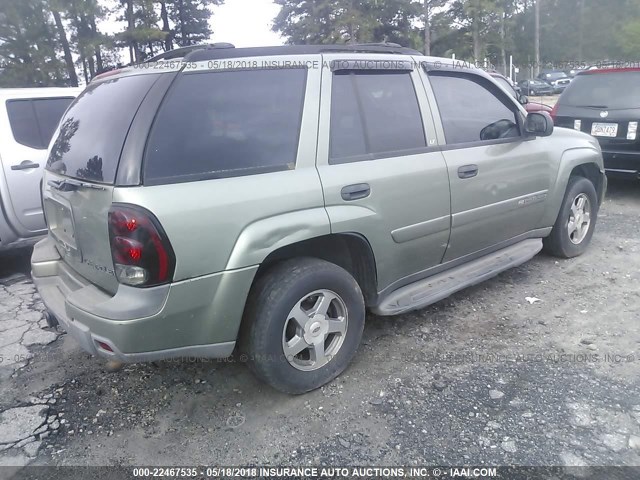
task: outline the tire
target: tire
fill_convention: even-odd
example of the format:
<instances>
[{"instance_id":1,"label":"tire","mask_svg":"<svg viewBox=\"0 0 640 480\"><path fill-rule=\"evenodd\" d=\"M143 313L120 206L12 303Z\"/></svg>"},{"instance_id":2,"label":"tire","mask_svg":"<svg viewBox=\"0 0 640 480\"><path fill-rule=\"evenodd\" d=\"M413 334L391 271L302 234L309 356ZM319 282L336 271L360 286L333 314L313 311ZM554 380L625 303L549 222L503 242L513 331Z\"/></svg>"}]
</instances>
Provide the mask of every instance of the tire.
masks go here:
<instances>
[{"instance_id":1,"label":"tire","mask_svg":"<svg viewBox=\"0 0 640 480\"><path fill-rule=\"evenodd\" d=\"M259 379L276 389L289 394L301 394L318 388L332 380L345 370L353 358L361 341L365 318L365 307L362 293L356 281L347 271L336 265L322 260L304 257L284 261L262 275L252 287L245 311L240 339L241 359L246 360L249 367ZM300 348L304 349L298 353L294 353Z\"/></svg>"},{"instance_id":2,"label":"tire","mask_svg":"<svg viewBox=\"0 0 640 480\"><path fill-rule=\"evenodd\" d=\"M599 205L596 191L592 182L584 177L572 176L569 181L563 202L555 224L550 235L544 241L544 250L551 255L562 258L572 258L584 254L590 243L596 226ZM576 219L581 226L579 229L575 229L576 212L580 212L579 202L584 200L584 213L590 213L588 226L584 216L580 216ZM574 230L571 234L569 229ZM573 220L573 224L569 223Z\"/></svg>"}]
</instances>

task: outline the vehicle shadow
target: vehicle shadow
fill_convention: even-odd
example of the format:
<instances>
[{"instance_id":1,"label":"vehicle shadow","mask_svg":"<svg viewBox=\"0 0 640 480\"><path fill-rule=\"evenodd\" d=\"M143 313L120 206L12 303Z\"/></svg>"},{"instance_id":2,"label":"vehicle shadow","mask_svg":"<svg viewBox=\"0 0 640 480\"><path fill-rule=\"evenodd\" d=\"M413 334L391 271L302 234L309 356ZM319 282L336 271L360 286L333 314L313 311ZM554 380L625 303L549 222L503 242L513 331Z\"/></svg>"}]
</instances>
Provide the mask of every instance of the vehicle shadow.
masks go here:
<instances>
[{"instance_id":1,"label":"vehicle shadow","mask_svg":"<svg viewBox=\"0 0 640 480\"><path fill-rule=\"evenodd\" d=\"M635 200L640 202L640 181L636 180L629 180L613 178L608 178L608 187L606 195L606 199L615 201L626 200Z\"/></svg>"},{"instance_id":2,"label":"vehicle shadow","mask_svg":"<svg viewBox=\"0 0 640 480\"><path fill-rule=\"evenodd\" d=\"M32 251L32 247L26 247L22 248L3 251L0 251L0 281L15 274L22 274L30 276L30 260Z\"/></svg>"}]
</instances>

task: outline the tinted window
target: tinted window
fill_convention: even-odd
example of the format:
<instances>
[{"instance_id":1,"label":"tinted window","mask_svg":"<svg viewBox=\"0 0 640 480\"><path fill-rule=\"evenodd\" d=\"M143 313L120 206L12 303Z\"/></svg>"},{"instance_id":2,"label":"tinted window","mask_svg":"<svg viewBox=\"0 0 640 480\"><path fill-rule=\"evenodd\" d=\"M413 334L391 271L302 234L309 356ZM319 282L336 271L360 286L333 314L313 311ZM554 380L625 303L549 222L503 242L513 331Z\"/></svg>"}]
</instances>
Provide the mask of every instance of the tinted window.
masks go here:
<instances>
[{"instance_id":1,"label":"tinted window","mask_svg":"<svg viewBox=\"0 0 640 480\"><path fill-rule=\"evenodd\" d=\"M34 99L33 103L41 134L44 148L47 147L61 118L67 108L73 100L73 98L58 98L54 99Z\"/></svg>"},{"instance_id":2,"label":"tinted window","mask_svg":"<svg viewBox=\"0 0 640 480\"><path fill-rule=\"evenodd\" d=\"M432 73L429 78L433 87L444 128L447 144L455 144L518 137L520 132L516 122L515 112L516 107L500 100L496 95L498 91L494 87L496 94L489 90L491 86L488 80L486 86L478 83L473 79L461 76Z\"/></svg>"},{"instance_id":3,"label":"tinted window","mask_svg":"<svg viewBox=\"0 0 640 480\"><path fill-rule=\"evenodd\" d=\"M73 99L69 98L54 98L50 99L36 99L14 100L7 101L7 111L13 135L16 142L35 149L43 149L47 148L53 134L64 112Z\"/></svg>"},{"instance_id":4,"label":"tinted window","mask_svg":"<svg viewBox=\"0 0 640 480\"><path fill-rule=\"evenodd\" d=\"M562 95L560 103L564 105L579 106L594 106L609 109L640 108L640 72L618 72L616 73L587 74L577 75Z\"/></svg>"},{"instance_id":5,"label":"tinted window","mask_svg":"<svg viewBox=\"0 0 640 480\"><path fill-rule=\"evenodd\" d=\"M6 103L8 115L13 135L16 142L29 147L39 149L43 149L43 143L38 126L32 102L29 100L13 100Z\"/></svg>"},{"instance_id":6,"label":"tinted window","mask_svg":"<svg viewBox=\"0 0 640 480\"><path fill-rule=\"evenodd\" d=\"M306 79L306 69L263 70L196 73L184 74L177 81L160 108L147 145L145 164L145 183L156 183L194 179L226 177L290 169L295 166Z\"/></svg>"},{"instance_id":7,"label":"tinted window","mask_svg":"<svg viewBox=\"0 0 640 480\"><path fill-rule=\"evenodd\" d=\"M494 80L507 90L508 93L514 97L517 97L516 90L515 92L514 88L505 78L501 77L493 77Z\"/></svg>"},{"instance_id":8,"label":"tinted window","mask_svg":"<svg viewBox=\"0 0 640 480\"><path fill-rule=\"evenodd\" d=\"M416 95L411 78L409 73L389 72L352 72L335 74L333 78L331 116L330 153L331 163L353 160L365 155L372 159L374 155L413 150L426 147L426 140Z\"/></svg>"},{"instance_id":9,"label":"tinted window","mask_svg":"<svg viewBox=\"0 0 640 480\"><path fill-rule=\"evenodd\" d=\"M104 183L114 183L120 155L128 130L140 104L159 75L152 74L117 78L90 85L74 102L61 121L60 131L52 146L47 164L48 169L57 173L77 178Z\"/></svg>"}]
</instances>

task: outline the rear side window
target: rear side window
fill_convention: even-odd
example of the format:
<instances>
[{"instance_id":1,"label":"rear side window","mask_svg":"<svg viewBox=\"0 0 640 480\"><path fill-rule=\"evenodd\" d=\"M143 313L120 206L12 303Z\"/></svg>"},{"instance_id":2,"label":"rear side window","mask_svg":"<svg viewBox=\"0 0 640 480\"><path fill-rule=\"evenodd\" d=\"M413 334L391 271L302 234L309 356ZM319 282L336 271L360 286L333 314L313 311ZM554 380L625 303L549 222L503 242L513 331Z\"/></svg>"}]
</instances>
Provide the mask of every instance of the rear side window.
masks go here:
<instances>
[{"instance_id":1,"label":"rear side window","mask_svg":"<svg viewBox=\"0 0 640 480\"><path fill-rule=\"evenodd\" d=\"M16 142L34 149L46 149L57 126L65 110L73 100L73 98L53 98L49 99L8 100L6 105L11 129Z\"/></svg>"},{"instance_id":2,"label":"rear side window","mask_svg":"<svg viewBox=\"0 0 640 480\"><path fill-rule=\"evenodd\" d=\"M120 156L128 130L141 103L153 84L160 74L147 74L134 76L116 78L89 85L70 107L61 122L60 129L51 149L47 163L47 169L56 173L80 179L113 185Z\"/></svg>"},{"instance_id":3,"label":"rear side window","mask_svg":"<svg viewBox=\"0 0 640 480\"><path fill-rule=\"evenodd\" d=\"M389 156L427 147L426 139L416 94L410 74L406 72L382 72L356 71L335 73L333 77L331 108L330 145L330 163L334 164Z\"/></svg>"},{"instance_id":4,"label":"rear side window","mask_svg":"<svg viewBox=\"0 0 640 480\"><path fill-rule=\"evenodd\" d=\"M559 102L564 105L579 107L592 107L606 109L640 108L640 72L630 71L632 72L619 72L577 75L562 95Z\"/></svg>"},{"instance_id":5,"label":"rear side window","mask_svg":"<svg viewBox=\"0 0 640 480\"><path fill-rule=\"evenodd\" d=\"M482 79L475 80L469 77L435 72L429 75L430 82L433 88L443 124L447 144L459 144L512 138L520 136L519 128L516 120L516 107L497 97L504 95L496 89L488 90L491 86L487 80L487 86L479 84Z\"/></svg>"},{"instance_id":6,"label":"rear side window","mask_svg":"<svg viewBox=\"0 0 640 480\"><path fill-rule=\"evenodd\" d=\"M144 168L144 184L154 184L236 176L286 170L295 168L306 81L306 69L262 69L182 74L176 81L160 108L153 126L146 149Z\"/></svg>"}]
</instances>

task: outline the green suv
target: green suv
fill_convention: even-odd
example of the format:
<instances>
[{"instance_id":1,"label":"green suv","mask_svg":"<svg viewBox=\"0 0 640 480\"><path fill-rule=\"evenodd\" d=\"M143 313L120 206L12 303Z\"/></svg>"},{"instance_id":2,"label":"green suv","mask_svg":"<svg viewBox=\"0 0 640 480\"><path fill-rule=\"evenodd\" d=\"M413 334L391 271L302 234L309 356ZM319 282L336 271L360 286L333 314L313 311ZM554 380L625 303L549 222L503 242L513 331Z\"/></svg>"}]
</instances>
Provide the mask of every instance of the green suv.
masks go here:
<instances>
[{"instance_id":1,"label":"green suv","mask_svg":"<svg viewBox=\"0 0 640 480\"><path fill-rule=\"evenodd\" d=\"M237 347L257 377L283 392L301 393L317 388L339 375L354 357L362 335L367 308L376 315L397 315L426 306L530 259L542 249L566 258L582 254L589 244L606 187L601 151L597 141L584 133L555 127L547 114L527 113L515 99L482 71L450 60L431 58L393 44L243 48L215 44L171 52L156 61L112 72L94 79L67 111L51 144L43 185L43 201L50 234L34 248L31 273L54 326L57 322L90 353L127 363L179 357L227 358Z\"/></svg>"}]
</instances>

